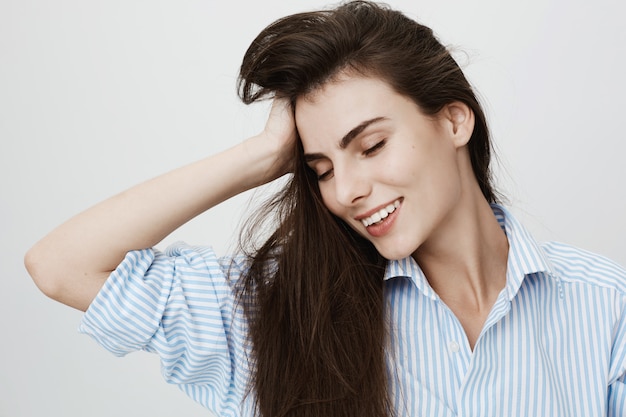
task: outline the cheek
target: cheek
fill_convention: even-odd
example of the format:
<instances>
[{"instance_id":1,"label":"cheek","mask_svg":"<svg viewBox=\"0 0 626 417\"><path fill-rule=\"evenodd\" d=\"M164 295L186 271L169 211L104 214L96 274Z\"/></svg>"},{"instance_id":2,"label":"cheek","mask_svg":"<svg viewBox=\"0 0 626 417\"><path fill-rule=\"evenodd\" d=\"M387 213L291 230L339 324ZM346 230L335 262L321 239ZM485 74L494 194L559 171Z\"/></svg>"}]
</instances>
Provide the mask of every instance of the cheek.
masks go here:
<instances>
[{"instance_id":1,"label":"cheek","mask_svg":"<svg viewBox=\"0 0 626 417\"><path fill-rule=\"evenodd\" d=\"M327 209L333 214L341 218L341 213L339 213L339 205L336 201L334 197L334 192L330 183L331 182L321 182L319 185L320 194L322 198L322 201Z\"/></svg>"}]
</instances>

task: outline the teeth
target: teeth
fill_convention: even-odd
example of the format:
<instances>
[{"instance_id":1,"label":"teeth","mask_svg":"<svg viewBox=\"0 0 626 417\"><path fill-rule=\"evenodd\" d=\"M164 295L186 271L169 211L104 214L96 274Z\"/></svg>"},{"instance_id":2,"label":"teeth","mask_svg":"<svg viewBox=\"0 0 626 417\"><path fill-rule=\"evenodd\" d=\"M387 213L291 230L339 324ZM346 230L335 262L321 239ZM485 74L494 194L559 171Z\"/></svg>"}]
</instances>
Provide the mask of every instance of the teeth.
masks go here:
<instances>
[{"instance_id":1,"label":"teeth","mask_svg":"<svg viewBox=\"0 0 626 417\"><path fill-rule=\"evenodd\" d=\"M361 220L362 224L366 227L379 222L384 219L390 214L393 213L400 204L399 200L396 200L395 202L389 205L370 216Z\"/></svg>"}]
</instances>

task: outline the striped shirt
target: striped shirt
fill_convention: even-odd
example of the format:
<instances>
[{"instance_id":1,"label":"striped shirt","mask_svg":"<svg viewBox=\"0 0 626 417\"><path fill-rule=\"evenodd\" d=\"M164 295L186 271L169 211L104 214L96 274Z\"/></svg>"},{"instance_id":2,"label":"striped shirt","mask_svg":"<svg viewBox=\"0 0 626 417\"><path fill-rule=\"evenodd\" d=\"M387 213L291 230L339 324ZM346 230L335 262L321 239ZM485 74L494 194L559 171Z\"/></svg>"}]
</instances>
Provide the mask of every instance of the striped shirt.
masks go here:
<instances>
[{"instance_id":1,"label":"striped shirt","mask_svg":"<svg viewBox=\"0 0 626 417\"><path fill-rule=\"evenodd\" d=\"M419 266L411 257L389 262L384 277L391 338L386 358L393 402L399 416L494 416L626 416L626 271L608 259L559 243L538 244L504 207L494 205L493 210L509 241L506 285L497 298L472 352L460 322L430 286ZM233 285L246 269L247 261L244 257L218 258L210 248L176 244L164 253L151 249L130 252L109 278L83 318L79 330L92 336L107 349L120 356L135 350L146 350L160 355L163 375L168 382L176 384L192 398L220 416L253 416L252 399L244 396L251 369L247 324L240 306L236 305Z\"/></svg>"}]
</instances>

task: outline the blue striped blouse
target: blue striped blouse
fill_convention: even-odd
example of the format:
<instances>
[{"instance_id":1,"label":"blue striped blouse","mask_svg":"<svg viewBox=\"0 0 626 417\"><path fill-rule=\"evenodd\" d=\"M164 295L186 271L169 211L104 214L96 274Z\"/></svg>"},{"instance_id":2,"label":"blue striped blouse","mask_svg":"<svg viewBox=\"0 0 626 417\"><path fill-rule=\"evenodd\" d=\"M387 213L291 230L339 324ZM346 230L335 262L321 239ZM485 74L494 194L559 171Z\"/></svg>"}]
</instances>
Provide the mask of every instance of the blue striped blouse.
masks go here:
<instances>
[{"instance_id":1,"label":"blue striped blouse","mask_svg":"<svg viewBox=\"0 0 626 417\"><path fill-rule=\"evenodd\" d=\"M506 285L499 295L472 352L459 321L433 290L419 267L412 258L389 262L385 275L385 290L391 334L387 358L392 397L399 416L508 416L626 416L626 271L608 259L559 243L538 244L504 207L494 205L493 210L510 243ZM220 416L252 416L252 399L243 396L252 367L246 321L234 298L233 285L246 269L246 258L217 258L210 248L177 244L164 253L151 249L130 252L110 277L84 316L79 330L92 336L105 348L120 356L135 350L146 350L160 355L163 375L168 382L176 384L193 399Z\"/></svg>"}]
</instances>

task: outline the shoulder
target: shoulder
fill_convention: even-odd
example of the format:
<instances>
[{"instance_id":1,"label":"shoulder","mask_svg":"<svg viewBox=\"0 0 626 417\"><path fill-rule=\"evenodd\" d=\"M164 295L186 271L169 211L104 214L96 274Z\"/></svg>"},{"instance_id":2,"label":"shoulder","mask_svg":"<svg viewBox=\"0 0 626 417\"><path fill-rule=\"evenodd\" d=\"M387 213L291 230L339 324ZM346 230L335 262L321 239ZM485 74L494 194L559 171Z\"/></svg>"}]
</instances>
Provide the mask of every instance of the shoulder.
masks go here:
<instances>
[{"instance_id":1,"label":"shoulder","mask_svg":"<svg viewBox=\"0 0 626 417\"><path fill-rule=\"evenodd\" d=\"M613 289L625 295L626 295L626 269L615 262L601 255L570 245L558 242L545 242L540 245L542 250L550 261L552 268L562 281L567 282L588 284L601 287Z\"/></svg>"}]
</instances>

